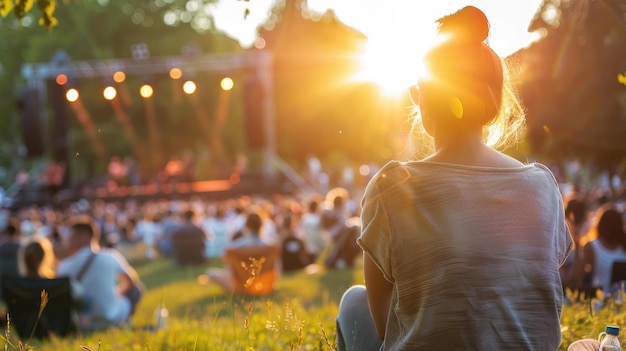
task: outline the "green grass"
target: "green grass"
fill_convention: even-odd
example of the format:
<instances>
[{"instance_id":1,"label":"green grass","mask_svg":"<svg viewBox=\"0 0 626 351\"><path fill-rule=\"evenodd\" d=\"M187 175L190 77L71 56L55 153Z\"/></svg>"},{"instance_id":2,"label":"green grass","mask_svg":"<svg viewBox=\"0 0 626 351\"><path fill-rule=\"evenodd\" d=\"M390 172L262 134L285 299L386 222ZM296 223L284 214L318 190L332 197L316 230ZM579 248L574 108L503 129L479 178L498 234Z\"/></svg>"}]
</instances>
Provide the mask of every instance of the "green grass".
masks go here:
<instances>
[{"instance_id":1,"label":"green grass","mask_svg":"<svg viewBox=\"0 0 626 351\"><path fill-rule=\"evenodd\" d=\"M157 260L150 262L133 262L135 267L148 288L129 327L121 330L111 330L79 336L75 338L53 339L44 342L23 340L27 349L42 350L199 350L329 350L335 343L335 318L339 301L343 292L354 283L363 281L361 270L321 271L313 274L302 272L283 274L279 280L277 292L265 297L246 297L229 295L203 275L207 267L220 265L219 259L201 267L177 267L167 260ZM170 311L166 327L159 330L146 330L146 326L154 325L156 321L155 310L162 303ZM0 346L6 350L19 350L19 336L12 332L9 338L10 344L0 338Z\"/></svg>"},{"instance_id":2,"label":"green grass","mask_svg":"<svg viewBox=\"0 0 626 351\"><path fill-rule=\"evenodd\" d=\"M335 342L335 319L339 300L345 289L355 283L363 283L361 266L351 270L328 271L322 270L313 274L302 272L285 274L279 279L278 289L274 294L264 297L245 297L229 296L219 287L205 279L202 275L209 265L219 265L219 261L213 261L202 267L175 267L169 260L157 260L152 262L134 262L136 267L148 289L130 326L125 329L105 331L71 338L59 339L54 338L45 342L23 340L25 349L42 350L74 351L89 350L241 350L245 351L262 350L333 350ZM570 343L581 338L596 338L607 324L626 326L626 310L623 304L610 302L597 312L592 312L589 302L576 302L564 307L562 318L563 343L560 349L564 351ZM161 302L170 312L166 327L158 330L148 330L143 327L156 324L155 310ZM8 343L0 337L0 347L5 350L20 350L19 337L11 332Z\"/></svg>"}]
</instances>

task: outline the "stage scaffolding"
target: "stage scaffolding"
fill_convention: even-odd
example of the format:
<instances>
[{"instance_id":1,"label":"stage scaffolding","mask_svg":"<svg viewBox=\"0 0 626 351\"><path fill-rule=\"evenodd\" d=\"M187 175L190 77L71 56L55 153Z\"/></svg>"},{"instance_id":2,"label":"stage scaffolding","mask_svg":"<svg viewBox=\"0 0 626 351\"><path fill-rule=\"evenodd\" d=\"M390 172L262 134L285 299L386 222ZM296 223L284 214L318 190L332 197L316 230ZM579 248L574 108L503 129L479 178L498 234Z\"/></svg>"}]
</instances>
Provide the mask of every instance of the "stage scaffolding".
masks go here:
<instances>
[{"instance_id":1,"label":"stage scaffolding","mask_svg":"<svg viewBox=\"0 0 626 351\"><path fill-rule=\"evenodd\" d=\"M246 69L256 74L263 93L261 116L264 124L263 130L265 143L262 151L263 155L263 173L266 179L273 179L276 174L275 162L277 158L276 147L274 92L272 73L272 56L270 52L263 50L234 53L217 53L201 55L190 55L159 57L141 56L141 49L135 58L119 59L75 61L70 58L68 54L63 51L58 51L50 62L42 63L28 63L22 65L22 75L26 80L28 88L36 90L41 101L48 101L47 80L54 80L59 74L64 74L72 79L91 78L111 78L115 72L121 71L128 75L137 75L166 74L173 68L178 68L183 71L200 72L227 72L239 69ZM41 118L48 118L44 103L40 103L40 114Z\"/></svg>"}]
</instances>

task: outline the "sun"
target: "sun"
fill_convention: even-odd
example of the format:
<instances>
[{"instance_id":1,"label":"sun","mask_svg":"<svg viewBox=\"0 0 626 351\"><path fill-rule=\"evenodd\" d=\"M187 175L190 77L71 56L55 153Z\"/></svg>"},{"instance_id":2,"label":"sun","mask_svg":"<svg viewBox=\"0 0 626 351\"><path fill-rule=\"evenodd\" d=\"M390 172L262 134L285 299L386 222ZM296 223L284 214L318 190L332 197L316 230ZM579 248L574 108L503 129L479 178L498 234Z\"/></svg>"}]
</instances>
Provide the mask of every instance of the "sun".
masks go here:
<instances>
[{"instance_id":1,"label":"sun","mask_svg":"<svg viewBox=\"0 0 626 351\"><path fill-rule=\"evenodd\" d=\"M392 97L398 97L405 93L410 86L416 83L418 78L424 72L424 65L422 59L423 54L418 48L410 47L405 43L395 40L393 35L385 38L379 37L369 38L364 47L360 55L358 60L360 67L356 78L361 81L367 81L375 83L383 94Z\"/></svg>"}]
</instances>

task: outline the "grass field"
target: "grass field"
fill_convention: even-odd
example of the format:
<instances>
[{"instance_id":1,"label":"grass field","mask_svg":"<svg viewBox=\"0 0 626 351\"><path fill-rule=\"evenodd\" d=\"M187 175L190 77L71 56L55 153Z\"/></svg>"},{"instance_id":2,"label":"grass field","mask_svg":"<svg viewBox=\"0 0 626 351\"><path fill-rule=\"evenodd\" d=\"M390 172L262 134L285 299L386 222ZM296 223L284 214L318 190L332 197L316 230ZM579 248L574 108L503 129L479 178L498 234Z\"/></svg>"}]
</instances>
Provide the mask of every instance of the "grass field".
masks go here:
<instances>
[{"instance_id":1,"label":"grass field","mask_svg":"<svg viewBox=\"0 0 626 351\"><path fill-rule=\"evenodd\" d=\"M207 281L204 271L210 265L220 265L218 260L201 267L176 268L170 261L162 259L150 262L134 262L136 267L148 289L130 326L124 329L107 331L84 335L74 338L54 339L44 342L33 340L22 340L24 349L65 351L95 350L241 350L245 351L262 350L333 350L335 343L335 317L340 298L345 289L355 283L362 283L363 279L360 267L350 270L327 271L323 270L310 274L303 272L284 274L279 280L278 290L274 294L264 297L240 297L230 296L213 283ZM590 302L577 302L564 307L562 318L563 343L560 350L565 350L572 341L588 337L595 338L607 324L626 326L626 313L622 303L609 302L600 310L592 313ZM155 309L162 303L170 311L165 326L159 329L148 328L156 323ZM19 337L14 333L9 335L9 343L4 330L0 345L5 350L20 350Z\"/></svg>"},{"instance_id":2,"label":"grass field","mask_svg":"<svg viewBox=\"0 0 626 351\"><path fill-rule=\"evenodd\" d=\"M148 289L129 328L82 335L76 338L54 339L44 342L33 340L21 340L27 347L38 350L209 350L329 350L334 344L336 311L342 293L355 282L363 282L361 269L329 271L322 270L312 274L301 272L283 274L279 280L277 292L265 297L251 297L231 296L223 291L220 287L209 281L204 273L207 267L221 265L219 259L201 267L175 267L170 260L162 259L150 262L132 262ZM161 303L169 312L165 327L156 330L152 327L158 322L154 312ZM4 340L0 340L0 346L6 350L19 350L19 336L12 333L6 343L6 331L2 332Z\"/></svg>"}]
</instances>

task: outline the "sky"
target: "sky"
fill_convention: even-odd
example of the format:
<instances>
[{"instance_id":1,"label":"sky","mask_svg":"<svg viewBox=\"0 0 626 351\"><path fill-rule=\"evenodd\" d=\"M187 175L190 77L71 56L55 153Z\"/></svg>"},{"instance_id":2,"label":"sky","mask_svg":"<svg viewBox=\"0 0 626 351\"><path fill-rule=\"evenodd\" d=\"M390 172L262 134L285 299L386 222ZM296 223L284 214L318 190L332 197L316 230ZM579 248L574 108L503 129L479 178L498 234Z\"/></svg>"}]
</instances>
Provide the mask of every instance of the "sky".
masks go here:
<instances>
[{"instance_id":1,"label":"sky","mask_svg":"<svg viewBox=\"0 0 626 351\"><path fill-rule=\"evenodd\" d=\"M538 38L537 34L528 33L527 27L543 0L442 0L430 1L408 0L308 0L309 7L316 12L323 12L328 9L333 9L340 20L347 25L355 28L370 38L385 37L387 41L390 35L397 36L399 45L419 45L417 38L432 35L436 19L468 5L476 6L485 12L491 23L490 44L499 55L506 56L527 45ZM257 27L267 19L268 12L275 0L219 0L212 8L216 26L219 30L236 39L245 47L250 47L256 39ZM246 7L250 7L250 14L245 20L243 14Z\"/></svg>"},{"instance_id":2,"label":"sky","mask_svg":"<svg viewBox=\"0 0 626 351\"><path fill-rule=\"evenodd\" d=\"M417 64L426 50L433 45L435 38L435 20L468 5L476 6L486 14L491 26L489 39L489 44L499 56L505 57L528 45L540 37L538 33L528 33L528 26L543 0L439 0L431 1L409 0L308 0L308 7L315 13L322 13L329 9L333 10L341 22L362 32L368 39L360 60L363 67L361 76L357 79L377 82L382 89L394 95L410 86L421 73ZM210 7L217 29L238 40L243 47L252 47L257 37L257 30L260 24L264 23L275 0L219 0ZM251 10L248 18L243 16L246 6Z\"/></svg>"}]
</instances>

